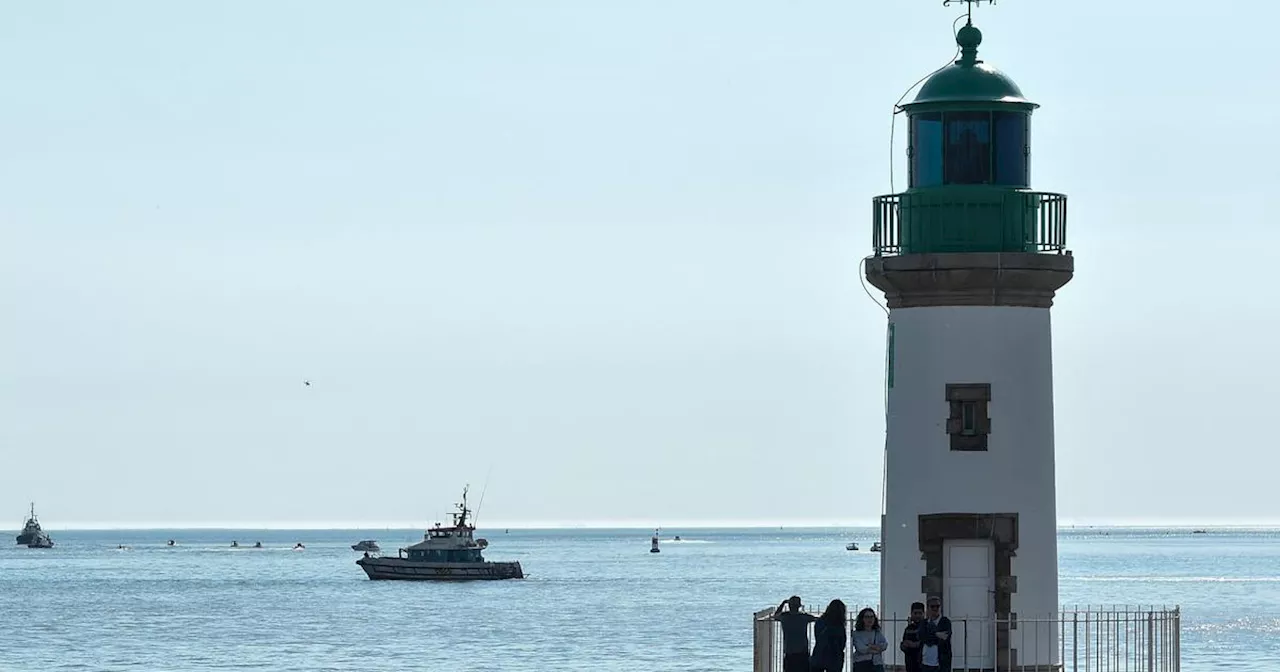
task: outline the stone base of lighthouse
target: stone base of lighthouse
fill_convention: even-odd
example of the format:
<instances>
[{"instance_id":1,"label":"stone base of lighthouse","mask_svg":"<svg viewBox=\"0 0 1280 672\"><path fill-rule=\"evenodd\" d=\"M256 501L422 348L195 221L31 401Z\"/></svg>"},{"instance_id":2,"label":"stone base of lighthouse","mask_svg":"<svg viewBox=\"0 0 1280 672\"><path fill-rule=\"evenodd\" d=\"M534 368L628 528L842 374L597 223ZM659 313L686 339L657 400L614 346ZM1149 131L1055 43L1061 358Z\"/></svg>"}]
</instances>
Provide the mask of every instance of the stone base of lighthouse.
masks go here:
<instances>
[{"instance_id":1,"label":"stone base of lighthouse","mask_svg":"<svg viewBox=\"0 0 1280 672\"><path fill-rule=\"evenodd\" d=\"M890 309L888 416L886 459L886 508L882 526L882 611L905 616L912 603L936 596L943 601L943 613L954 621L955 669L1007 669L1010 664L1033 666L1053 663L1047 656L1056 649L1056 631L1025 632L1034 620L1055 616L1058 608L1051 329L1049 311L1055 291L1072 279L1073 260L1070 255L970 253L905 255L868 260L867 279L886 293Z\"/></svg>"}]
</instances>

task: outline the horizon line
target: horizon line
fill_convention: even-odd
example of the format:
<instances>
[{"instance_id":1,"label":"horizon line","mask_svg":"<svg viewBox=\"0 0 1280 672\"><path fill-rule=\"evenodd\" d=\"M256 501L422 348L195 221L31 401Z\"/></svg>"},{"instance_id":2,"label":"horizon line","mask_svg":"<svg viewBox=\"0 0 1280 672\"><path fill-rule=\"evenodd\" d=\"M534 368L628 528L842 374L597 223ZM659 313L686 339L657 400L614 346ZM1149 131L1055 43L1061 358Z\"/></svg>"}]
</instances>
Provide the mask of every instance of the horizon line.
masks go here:
<instances>
[{"instance_id":1,"label":"horizon line","mask_svg":"<svg viewBox=\"0 0 1280 672\"><path fill-rule=\"evenodd\" d=\"M263 522L241 521L177 521L171 522L149 521L141 522L119 521L73 521L65 524L44 527L52 531L123 531L180 530L424 530L429 528L415 521L390 521L375 523L364 521L273 521ZM685 529L736 529L749 530L772 529L875 529L881 526L873 521L820 521L804 520L747 521L739 520L673 522L665 525L655 525L633 520L596 521L545 521L499 522L476 527L477 529L540 530L642 530ZM1280 529L1280 520L1157 520L1111 519L1086 521L1068 520L1058 521L1057 530L1085 528L1129 529L1146 528Z\"/></svg>"}]
</instances>

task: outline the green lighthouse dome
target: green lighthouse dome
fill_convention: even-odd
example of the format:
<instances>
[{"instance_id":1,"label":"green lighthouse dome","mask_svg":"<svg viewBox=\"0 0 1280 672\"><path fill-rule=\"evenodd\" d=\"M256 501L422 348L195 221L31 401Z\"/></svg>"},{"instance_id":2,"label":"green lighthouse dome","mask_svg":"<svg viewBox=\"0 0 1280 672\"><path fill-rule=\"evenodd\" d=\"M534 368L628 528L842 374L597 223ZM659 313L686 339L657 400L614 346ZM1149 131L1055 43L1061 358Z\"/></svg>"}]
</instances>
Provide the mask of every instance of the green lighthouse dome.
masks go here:
<instances>
[{"instance_id":1,"label":"green lighthouse dome","mask_svg":"<svg viewBox=\"0 0 1280 672\"><path fill-rule=\"evenodd\" d=\"M960 103L995 104L1008 108L1034 109L1039 106L1026 99L1018 85L1007 75L995 68L977 59L977 47L982 43L982 32L971 24L967 24L957 33L956 40L961 49L961 59L935 73L924 82L913 102L901 106L907 110L915 110L925 106Z\"/></svg>"}]
</instances>

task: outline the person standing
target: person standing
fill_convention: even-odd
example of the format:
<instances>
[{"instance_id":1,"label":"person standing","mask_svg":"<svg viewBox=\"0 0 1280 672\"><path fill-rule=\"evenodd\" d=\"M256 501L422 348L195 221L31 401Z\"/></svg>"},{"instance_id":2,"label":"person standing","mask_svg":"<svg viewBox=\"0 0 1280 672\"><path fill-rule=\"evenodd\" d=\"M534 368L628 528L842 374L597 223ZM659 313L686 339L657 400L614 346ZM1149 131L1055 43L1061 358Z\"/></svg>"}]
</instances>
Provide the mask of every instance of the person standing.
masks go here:
<instances>
[{"instance_id":1,"label":"person standing","mask_svg":"<svg viewBox=\"0 0 1280 672\"><path fill-rule=\"evenodd\" d=\"M922 645L922 672L951 672L951 645L949 640L951 635L951 621L941 614L941 600L937 596L928 598L928 614L919 626L919 639Z\"/></svg>"},{"instance_id":2,"label":"person standing","mask_svg":"<svg viewBox=\"0 0 1280 672\"><path fill-rule=\"evenodd\" d=\"M922 672L922 645L919 635L920 624L924 620L925 612L925 605L921 602L913 602L910 609L910 619L903 633L899 648L903 652L905 672Z\"/></svg>"},{"instance_id":3,"label":"person standing","mask_svg":"<svg viewBox=\"0 0 1280 672\"><path fill-rule=\"evenodd\" d=\"M809 672L809 626L818 619L814 615L802 612L802 599L794 595L779 604L773 615L772 619L780 624L783 642L783 672Z\"/></svg>"},{"instance_id":4,"label":"person standing","mask_svg":"<svg viewBox=\"0 0 1280 672\"><path fill-rule=\"evenodd\" d=\"M830 602L815 624L815 641L810 660L810 672L840 672L843 666L848 638L845 625L847 610L845 605L839 598Z\"/></svg>"},{"instance_id":5,"label":"person standing","mask_svg":"<svg viewBox=\"0 0 1280 672\"><path fill-rule=\"evenodd\" d=\"M854 653L851 659L851 667L850 672L884 672L883 659L882 653L888 648L888 643L881 629L880 623L874 610L870 608L864 608L858 614L851 637Z\"/></svg>"}]
</instances>

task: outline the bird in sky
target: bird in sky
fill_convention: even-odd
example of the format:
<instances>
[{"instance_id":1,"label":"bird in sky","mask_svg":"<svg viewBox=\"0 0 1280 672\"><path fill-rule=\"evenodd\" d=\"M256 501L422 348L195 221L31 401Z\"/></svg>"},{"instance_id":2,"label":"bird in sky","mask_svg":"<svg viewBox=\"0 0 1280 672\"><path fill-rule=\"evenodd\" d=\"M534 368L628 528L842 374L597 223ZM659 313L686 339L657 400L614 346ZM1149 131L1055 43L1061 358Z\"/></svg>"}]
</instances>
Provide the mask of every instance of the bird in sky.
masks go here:
<instances>
[{"instance_id":1,"label":"bird in sky","mask_svg":"<svg viewBox=\"0 0 1280 672\"><path fill-rule=\"evenodd\" d=\"M311 386L311 382L308 380L304 380L304 386L310 387Z\"/></svg>"}]
</instances>

